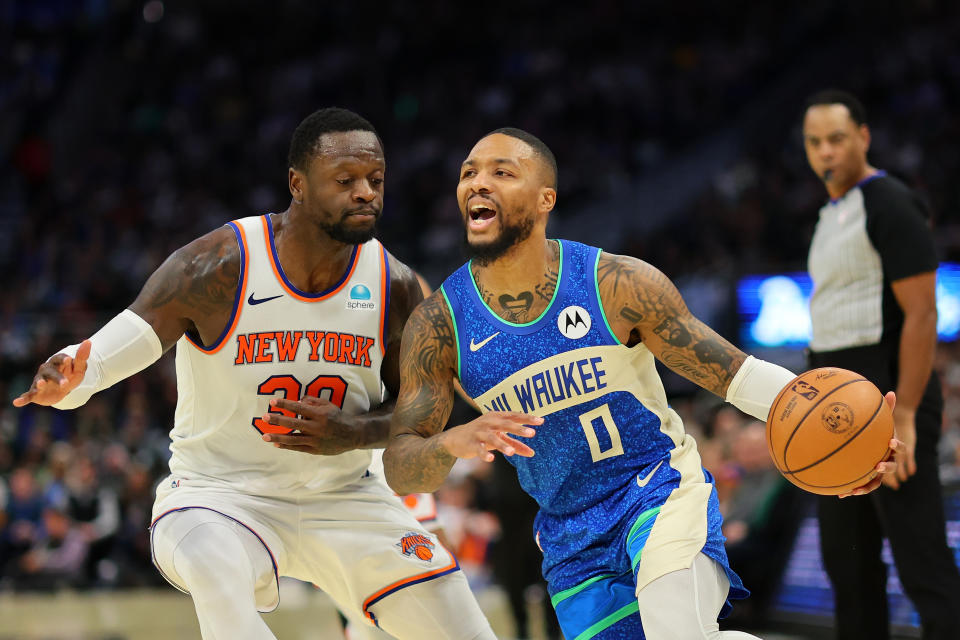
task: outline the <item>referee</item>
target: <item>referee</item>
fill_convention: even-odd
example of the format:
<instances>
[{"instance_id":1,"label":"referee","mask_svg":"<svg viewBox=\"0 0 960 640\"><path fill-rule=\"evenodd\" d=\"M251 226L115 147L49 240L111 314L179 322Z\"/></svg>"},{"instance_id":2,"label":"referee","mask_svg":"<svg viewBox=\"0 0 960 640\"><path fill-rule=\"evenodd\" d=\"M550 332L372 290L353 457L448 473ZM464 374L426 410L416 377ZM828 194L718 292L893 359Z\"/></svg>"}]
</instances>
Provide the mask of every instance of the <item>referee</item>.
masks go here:
<instances>
[{"instance_id":1,"label":"referee","mask_svg":"<svg viewBox=\"0 0 960 640\"><path fill-rule=\"evenodd\" d=\"M947 543L936 450L940 433L942 400L939 383L932 371L936 341L935 277L938 262L925 208L918 196L901 182L866 163L870 137L862 104L846 92L827 90L812 96L807 102L802 129L808 162L828 191L831 200L821 208L808 257L808 268L814 284L811 308L813 334L810 356L811 367L836 366L861 372L881 389L896 389L897 400L894 413L896 436L905 445L897 455L898 470L886 476L882 488L866 496L846 498L820 497L819 506L822 556L835 593L836 637L843 640L884 640L890 638L885 566L881 559L882 537L888 537L902 585L920 614L924 639L955 640L960 636L960 576Z\"/></svg>"}]
</instances>

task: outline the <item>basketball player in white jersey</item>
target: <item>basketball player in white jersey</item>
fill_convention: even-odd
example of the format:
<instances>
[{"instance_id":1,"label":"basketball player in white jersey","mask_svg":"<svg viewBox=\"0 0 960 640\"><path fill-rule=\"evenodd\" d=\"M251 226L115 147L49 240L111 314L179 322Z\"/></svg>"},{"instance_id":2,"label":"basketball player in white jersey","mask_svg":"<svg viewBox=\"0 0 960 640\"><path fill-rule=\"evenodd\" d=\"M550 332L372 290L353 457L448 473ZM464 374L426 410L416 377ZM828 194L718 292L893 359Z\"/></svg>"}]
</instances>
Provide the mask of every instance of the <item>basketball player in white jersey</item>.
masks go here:
<instances>
[{"instance_id":1,"label":"basketball player in white jersey","mask_svg":"<svg viewBox=\"0 0 960 640\"><path fill-rule=\"evenodd\" d=\"M379 626L400 640L495 638L453 556L405 510L398 498L368 470L372 448L385 446L392 406L383 396L397 396L399 346L405 320L423 297L414 274L372 238L382 205L385 164L381 141L369 121L343 109L323 109L306 118L296 129L290 147L288 178L292 201L287 211L233 221L178 250L151 276L135 302L87 340L61 351L42 364L29 390L13 401L17 407L31 402L66 409L79 407L93 394L145 368L176 343L178 399L171 445L170 475L158 486L152 525L152 556L159 571L176 587L192 595L204 639L273 639L259 613L278 606L278 576L285 575L317 584L350 616Z\"/></svg>"}]
</instances>

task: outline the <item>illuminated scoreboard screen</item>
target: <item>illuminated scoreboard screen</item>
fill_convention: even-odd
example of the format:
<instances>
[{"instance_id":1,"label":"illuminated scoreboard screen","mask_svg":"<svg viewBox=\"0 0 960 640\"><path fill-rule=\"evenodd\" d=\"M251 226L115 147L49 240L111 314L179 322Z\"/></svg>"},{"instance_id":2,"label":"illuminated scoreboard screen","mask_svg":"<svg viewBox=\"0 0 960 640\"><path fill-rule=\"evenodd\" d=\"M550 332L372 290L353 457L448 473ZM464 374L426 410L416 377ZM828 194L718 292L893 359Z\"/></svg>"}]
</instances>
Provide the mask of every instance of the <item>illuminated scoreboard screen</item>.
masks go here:
<instances>
[{"instance_id":1,"label":"illuminated scoreboard screen","mask_svg":"<svg viewBox=\"0 0 960 640\"><path fill-rule=\"evenodd\" d=\"M788 272L775 274L749 275L740 279L737 286L737 308L740 321L740 344L745 348L768 347L803 348L808 344L811 335L809 301L813 288L812 282L807 272ZM938 267L936 288L938 317L938 336L941 341L954 341L960 337L960 264L944 262Z\"/></svg>"}]
</instances>

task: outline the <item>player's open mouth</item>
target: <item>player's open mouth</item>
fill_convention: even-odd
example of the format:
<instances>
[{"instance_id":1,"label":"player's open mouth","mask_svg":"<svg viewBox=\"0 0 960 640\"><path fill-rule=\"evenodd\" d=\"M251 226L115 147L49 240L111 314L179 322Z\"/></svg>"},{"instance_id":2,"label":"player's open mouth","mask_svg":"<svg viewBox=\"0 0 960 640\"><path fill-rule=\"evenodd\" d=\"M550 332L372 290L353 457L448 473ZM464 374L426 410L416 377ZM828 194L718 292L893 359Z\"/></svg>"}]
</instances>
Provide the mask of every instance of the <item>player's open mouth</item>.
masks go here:
<instances>
[{"instance_id":1,"label":"player's open mouth","mask_svg":"<svg viewBox=\"0 0 960 640\"><path fill-rule=\"evenodd\" d=\"M497 213L495 209L485 202L477 202L469 206L468 213L469 216L468 225L471 229L481 229L491 224Z\"/></svg>"}]
</instances>

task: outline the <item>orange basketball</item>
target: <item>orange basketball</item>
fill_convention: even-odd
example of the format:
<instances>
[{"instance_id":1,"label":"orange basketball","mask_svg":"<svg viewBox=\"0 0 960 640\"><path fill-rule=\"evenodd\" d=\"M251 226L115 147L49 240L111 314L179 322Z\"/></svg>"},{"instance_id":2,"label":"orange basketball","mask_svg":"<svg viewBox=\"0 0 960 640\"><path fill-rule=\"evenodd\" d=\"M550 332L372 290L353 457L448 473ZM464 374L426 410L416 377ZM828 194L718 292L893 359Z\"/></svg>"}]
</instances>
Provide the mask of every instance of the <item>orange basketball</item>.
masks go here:
<instances>
[{"instance_id":1,"label":"orange basketball","mask_svg":"<svg viewBox=\"0 0 960 640\"><path fill-rule=\"evenodd\" d=\"M432 550L424 545L418 545L415 549L415 555L422 560L431 560L433 556Z\"/></svg>"},{"instance_id":2,"label":"orange basketball","mask_svg":"<svg viewBox=\"0 0 960 640\"><path fill-rule=\"evenodd\" d=\"M893 415L880 390L861 375L844 369L827 367L810 370L795 378L780 392L769 411L766 431L769 450L778 470L792 483L809 492L825 495L842 494L867 483L876 475L875 466L890 454L889 442L893 435Z\"/></svg>"}]
</instances>

